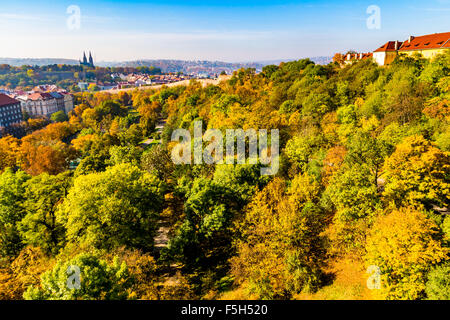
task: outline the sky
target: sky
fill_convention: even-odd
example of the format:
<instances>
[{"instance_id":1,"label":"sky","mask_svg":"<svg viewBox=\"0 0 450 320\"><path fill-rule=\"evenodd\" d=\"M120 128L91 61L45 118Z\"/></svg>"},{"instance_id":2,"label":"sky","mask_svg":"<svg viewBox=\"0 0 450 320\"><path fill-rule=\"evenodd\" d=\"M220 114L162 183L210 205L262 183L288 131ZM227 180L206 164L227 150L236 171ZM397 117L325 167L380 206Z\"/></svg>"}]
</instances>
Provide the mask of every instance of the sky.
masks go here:
<instances>
[{"instance_id":1,"label":"sky","mask_svg":"<svg viewBox=\"0 0 450 320\"><path fill-rule=\"evenodd\" d=\"M364 1L352 0L327 1L259 0L241 1L231 0L211 1L207 0L181 1L164 0L146 1L104 0L60 0L56 1L22 0L0 0L0 57L21 58L56 58L79 59L84 51L93 51L94 61L125 61L143 59L213 60L232 62L262 61L322 56L330 56L337 52L345 52L351 49L360 52L373 51L389 40L405 40L410 35L420 35L442 32L450 32L450 0L374 0Z\"/></svg>"}]
</instances>

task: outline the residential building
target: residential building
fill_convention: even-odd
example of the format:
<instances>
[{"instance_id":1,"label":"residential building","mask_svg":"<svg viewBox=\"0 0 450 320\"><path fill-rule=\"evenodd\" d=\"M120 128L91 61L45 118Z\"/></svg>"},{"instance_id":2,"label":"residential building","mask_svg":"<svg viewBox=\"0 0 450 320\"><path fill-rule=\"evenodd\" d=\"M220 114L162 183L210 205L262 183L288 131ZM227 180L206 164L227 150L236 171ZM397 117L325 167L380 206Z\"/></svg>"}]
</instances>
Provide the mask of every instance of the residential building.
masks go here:
<instances>
[{"instance_id":1,"label":"residential building","mask_svg":"<svg viewBox=\"0 0 450 320\"><path fill-rule=\"evenodd\" d=\"M21 102L22 111L33 117L37 116L41 116L48 117L55 112L59 111L58 107L58 103L56 99L49 93L41 93L38 92L29 94L16 97Z\"/></svg>"},{"instance_id":2,"label":"residential building","mask_svg":"<svg viewBox=\"0 0 450 320\"><path fill-rule=\"evenodd\" d=\"M5 133L14 133L15 130L14 126L20 123L23 119L22 114L20 101L12 98L4 94L0 93L0 136Z\"/></svg>"},{"instance_id":3,"label":"residential building","mask_svg":"<svg viewBox=\"0 0 450 320\"><path fill-rule=\"evenodd\" d=\"M388 41L388 42L376 50L374 51L373 56L375 62L380 66L387 65L393 62L398 55L398 52L403 42L397 41Z\"/></svg>"},{"instance_id":4,"label":"residential building","mask_svg":"<svg viewBox=\"0 0 450 320\"><path fill-rule=\"evenodd\" d=\"M30 117L48 117L52 114L58 111L63 111L67 114L74 109L73 96L69 93L63 90L56 92L32 92L22 95L16 97L21 102L22 111L27 113Z\"/></svg>"},{"instance_id":5,"label":"residential building","mask_svg":"<svg viewBox=\"0 0 450 320\"><path fill-rule=\"evenodd\" d=\"M375 62L381 66L387 65L393 62L397 56L401 54L411 56L415 54L420 54L425 58L430 59L440 54L447 52L450 48L450 32L445 33L439 33L415 37L416 36L410 36L405 42L397 41L390 41L374 51L373 55Z\"/></svg>"},{"instance_id":6,"label":"residential building","mask_svg":"<svg viewBox=\"0 0 450 320\"><path fill-rule=\"evenodd\" d=\"M49 92L50 95L56 100L57 108L58 111L64 111L65 109L65 104L64 97L61 93L57 92Z\"/></svg>"},{"instance_id":7,"label":"residential building","mask_svg":"<svg viewBox=\"0 0 450 320\"><path fill-rule=\"evenodd\" d=\"M373 53L369 52L370 53L348 53L348 54L344 56L344 64L353 64L354 62L364 60L373 58Z\"/></svg>"},{"instance_id":8,"label":"residential building","mask_svg":"<svg viewBox=\"0 0 450 320\"><path fill-rule=\"evenodd\" d=\"M70 94L70 93L63 91L64 92L59 92L63 95L64 99L64 111L67 115L68 114L74 109L74 102L73 95Z\"/></svg>"}]
</instances>

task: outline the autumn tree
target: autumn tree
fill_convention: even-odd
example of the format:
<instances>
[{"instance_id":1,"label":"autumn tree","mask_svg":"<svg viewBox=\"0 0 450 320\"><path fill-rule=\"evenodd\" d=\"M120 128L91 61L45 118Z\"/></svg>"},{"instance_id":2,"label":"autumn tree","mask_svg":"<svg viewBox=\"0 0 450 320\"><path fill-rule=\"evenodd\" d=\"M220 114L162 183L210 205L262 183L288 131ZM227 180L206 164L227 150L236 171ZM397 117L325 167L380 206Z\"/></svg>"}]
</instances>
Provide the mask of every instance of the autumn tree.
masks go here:
<instances>
[{"instance_id":1,"label":"autumn tree","mask_svg":"<svg viewBox=\"0 0 450 320\"><path fill-rule=\"evenodd\" d=\"M325 249L323 239L320 234L324 227L323 215L316 203L318 199L319 186L308 175L299 175L293 181L291 187L287 188L283 181L276 179L270 183L266 188L256 195L249 207L241 226L242 238L237 245L238 256L232 259L233 274L239 284L245 285L250 294L254 294L258 299L285 299L303 291L315 291L322 281L322 271L325 255Z\"/></svg>"},{"instance_id":2,"label":"autumn tree","mask_svg":"<svg viewBox=\"0 0 450 320\"><path fill-rule=\"evenodd\" d=\"M39 285L39 277L48 270L53 267L53 258L49 257L44 251L36 247L25 247L20 252L16 258L6 265L0 267L0 300L22 300L24 292L31 286L35 286Z\"/></svg>"},{"instance_id":3,"label":"autumn tree","mask_svg":"<svg viewBox=\"0 0 450 320\"><path fill-rule=\"evenodd\" d=\"M449 203L450 197L450 184L448 180L448 173L450 169L450 158L448 154L443 152L421 136L412 136L404 139L397 147L395 151L386 161L384 165L384 176L386 180L384 195L387 201L392 204L398 206L405 204L422 204L430 206L435 205L444 206Z\"/></svg>"},{"instance_id":4,"label":"autumn tree","mask_svg":"<svg viewBox=\"0 0 450 320\"><path fill-rule=\"evenodd\" d=\"M76 153L74 149L61 141L41 142L37 142L25 137L22 142L19 153L20 165L23 170L32 175L38 175L42 173L47 173L55 175L64 171L67 169L71 160L75 159Z\"/></svg>"},{"instance_id":5,"label":"autumn tree","mask_svg":"<svg viewBox=\"0 0 450 320\"><path fill-rule=\"evenodd\" d=\"M7 136L0 139L0 172L4 170L4 169L8 167L13 168L16 166L20 141L18 139L11 136Z\"/></svg>"},{"instance_id":6,"label":"autumn tree","mask_svg":"<svg viewBox=\"0 0 450 320\"><path fill-rule=\"evenodd\" d=\"M366 247L367 253L366 257L367 265L374 265L379 267L381 271L381 294L383 298L392 299L419 299L425 296L426 273L430 270L431 266L448 259L449 248L444 248L438 238L437 225L423 213L412 208L402 208L386 215L381 215L374 224L368 236Z\"/></svg>"}]
</instances>

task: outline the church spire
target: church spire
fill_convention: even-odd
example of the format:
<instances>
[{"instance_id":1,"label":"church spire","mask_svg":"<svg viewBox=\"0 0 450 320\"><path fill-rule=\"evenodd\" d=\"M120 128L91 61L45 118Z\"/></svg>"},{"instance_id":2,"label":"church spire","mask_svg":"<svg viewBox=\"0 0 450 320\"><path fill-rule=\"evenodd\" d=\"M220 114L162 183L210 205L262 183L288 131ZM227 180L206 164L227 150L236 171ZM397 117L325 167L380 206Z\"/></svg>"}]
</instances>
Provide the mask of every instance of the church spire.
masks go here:
<instances>
[{"instance_id":1,"label":"church spire","mask_svg":"<svg viewBox=\"0 0 450 320\"><path fill-rule=\"evenodd\" d=\"M85 52L83 52L83 63L86 64L87 64L87 60Z\"/></svg>"},{"instance_id":2,"label":"church spire","mask_svg":"<svg viewBox=\"0 0 450 320\"><path fill-rule=\"evenodd\" d=\"M91 52L89 52L89 63L93 68L94 66L94 64Z\"/></svg>"}]
</instances>

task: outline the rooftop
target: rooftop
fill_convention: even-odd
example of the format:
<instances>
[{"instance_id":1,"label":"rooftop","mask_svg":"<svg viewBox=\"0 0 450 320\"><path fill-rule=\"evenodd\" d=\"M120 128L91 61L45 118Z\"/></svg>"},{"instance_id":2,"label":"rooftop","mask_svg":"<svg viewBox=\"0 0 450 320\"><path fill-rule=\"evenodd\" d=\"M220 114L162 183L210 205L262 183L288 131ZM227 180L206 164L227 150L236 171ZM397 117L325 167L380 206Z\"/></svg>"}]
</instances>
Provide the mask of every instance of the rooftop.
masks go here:
<instances>
[{"instance_id":1,"label":"rooftop","mask_svg":"<svg viewBox=\"0 0 450 320\"><path fill-rule=\"evenodd\" d=\"M0 93L0 107L2 106L6 106L8 105L20 103L19 101L8 96L4 94Z\"/></svg>"},{"instance_id":2,"label":"rooftop","mask_svg":"<svg viewBox=\"0 0 450 320\"><path fill-rule=\"evenodd\" d=\"M416 37L412 36L407 40L403 42L397 41L389 41L375 51L376 52L401 51L423 50L430 49L450 48L450 31L445 33L438 33Z\"/></svg>"},{"instance_id":3,"label":"rooftop","mask_svg":"<svg viewBox=\"0 0 450 320\"><path fill-rule=\"evenodd\" d=\"M427 49L450 48L450 32L445 33L440 33L422 36L416 37L411 37L411 41L408 40L404 42L399 51L422 50Z\"/></svg>"}]
</instances>

